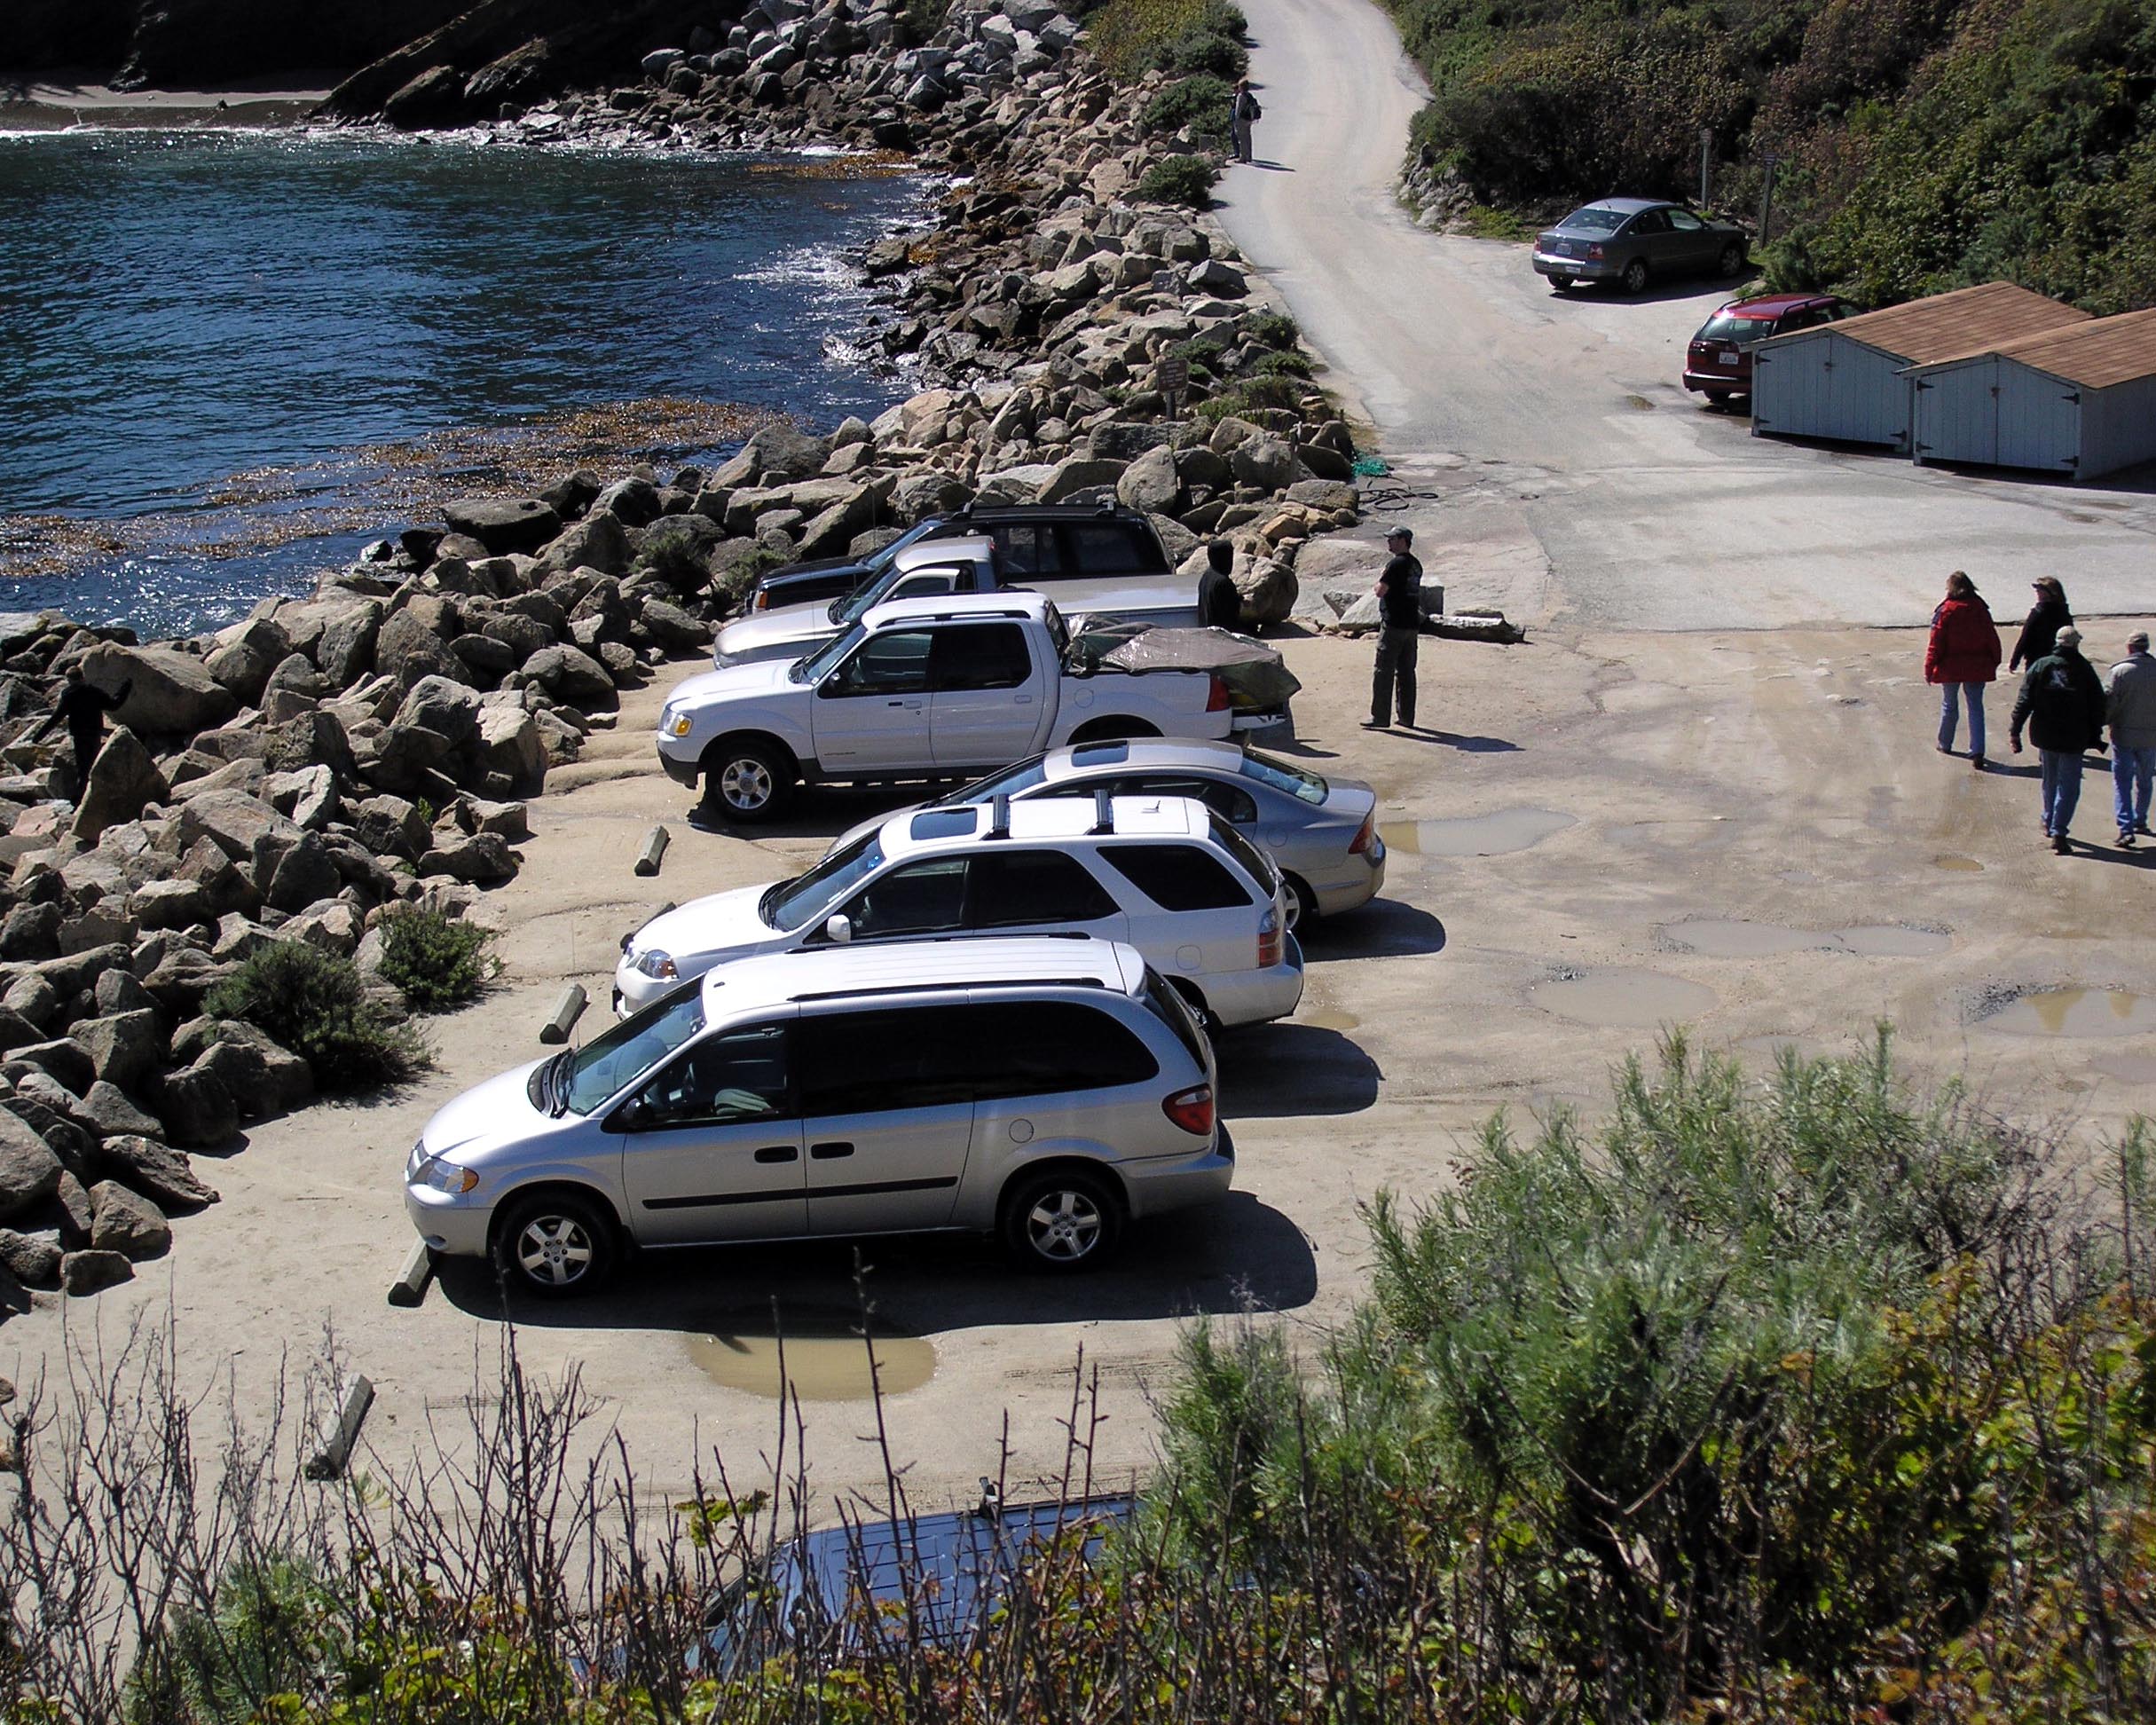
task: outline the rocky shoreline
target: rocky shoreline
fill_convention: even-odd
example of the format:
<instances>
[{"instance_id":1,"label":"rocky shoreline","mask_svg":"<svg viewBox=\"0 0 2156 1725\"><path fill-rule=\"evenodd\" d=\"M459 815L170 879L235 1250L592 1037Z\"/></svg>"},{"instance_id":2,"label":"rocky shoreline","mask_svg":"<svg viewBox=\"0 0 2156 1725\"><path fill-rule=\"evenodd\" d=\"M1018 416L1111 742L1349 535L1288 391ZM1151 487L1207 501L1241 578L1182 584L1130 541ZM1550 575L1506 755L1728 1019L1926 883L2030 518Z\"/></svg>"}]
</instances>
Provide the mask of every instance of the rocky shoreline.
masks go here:
<instances>
[{"instance_id":1,"label":"rocky shoreline","mask_svg":"<svg viewBox=\"0 0 2156 1725\"><path fill-rule=\"evenodd\" d=\"M1150 168L1216 141L1144 127L1160 77L1120 85L1089 61L1070 19L1035 0L958 5L926 46L890 52L889 9L837 0L809 15L793 0L762 0L761 28L646 56L640 83L543 105L499 123L508 132L594 141L633 132L728 147L822 140L899 150L954 179L928 228L878 241L860 260L888 299L876 340L932 384L869 423L853 418L825 434L767 425L716 471L573 473L537 497L465 499L298 598L269 600L215 636L148 645L51 613L0 618L0 825L12 871L0 888L0 1312L41 1288L93 1292L170 1246L169 1216L215 1201L188 1153L225 1149L246 1121L301 1106L314 1091L307 1063L246 1024L201 1016L204 996L266 941L299 941L354 958L378 991L382 913L411 903L463 917L517 869L526 799L669 657L702 649L760 568L785 559L866 551L921 518L966 502L1113 502L1145 512L1177 559L1201 559L1200 537L1227 537L1254 625L1294 611L1304 547L1358 518L1351 438L1231 248L1198 214L1139 196ZM72 808L63 744L33 740L67 670L128 697ZM427 67L387 93L390 118L414 121L408 91Z\"/></svg>"}]
</instances>

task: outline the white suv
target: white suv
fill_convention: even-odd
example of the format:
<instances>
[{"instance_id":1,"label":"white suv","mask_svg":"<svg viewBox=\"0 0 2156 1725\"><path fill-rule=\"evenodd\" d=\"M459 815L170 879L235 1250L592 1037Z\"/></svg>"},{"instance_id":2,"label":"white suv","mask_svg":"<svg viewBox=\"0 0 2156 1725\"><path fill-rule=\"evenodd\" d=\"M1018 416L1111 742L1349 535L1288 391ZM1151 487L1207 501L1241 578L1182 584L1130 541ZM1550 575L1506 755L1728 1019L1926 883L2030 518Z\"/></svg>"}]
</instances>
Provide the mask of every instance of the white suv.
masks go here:
<instances>
[{"instance_id":1,"label":"white suv","mask_svg":"<svg viewBox=\"0 0 2156 1725\"><path fill-rule=\"evenodd\" d=\"M997 1233L1022 1264L1053 1272L1090 1268L1111 1256L1126 1221L1220 1198L1230 1189L1234 1151L1216 1117L1214 1055L1181 1000L1131 947L1089 939L1021 938L948 941L765 956L680 986L587 1044L499 1075L437 1112L413 1149L404 1177L407 1212L429 1249L444 1256L491 1256L511 1285L547 1297L582 1294L602 1282L628 1248L941 1230Z\"/></svg>"},{"instance_id":2,"label":"white suv","mask_svg":"<svg viewBox=\"0 0 2156 1725\"><path fill-rule=\"evenodd\" d=\"M794 878L700 898L657 917L625 938L616 973L616 1011L634 1011L685 979L750 954L896 939L996 932L1074 933L1129 941L1169 979L1211 1028L1269 1020L1293 1013L1303 989L1302 952L1289 930L1293 902L1275 864L1202 804L1186 797L1107 797L1043 798L918 809L893 815Z\"/></svg>"}]
</instances>

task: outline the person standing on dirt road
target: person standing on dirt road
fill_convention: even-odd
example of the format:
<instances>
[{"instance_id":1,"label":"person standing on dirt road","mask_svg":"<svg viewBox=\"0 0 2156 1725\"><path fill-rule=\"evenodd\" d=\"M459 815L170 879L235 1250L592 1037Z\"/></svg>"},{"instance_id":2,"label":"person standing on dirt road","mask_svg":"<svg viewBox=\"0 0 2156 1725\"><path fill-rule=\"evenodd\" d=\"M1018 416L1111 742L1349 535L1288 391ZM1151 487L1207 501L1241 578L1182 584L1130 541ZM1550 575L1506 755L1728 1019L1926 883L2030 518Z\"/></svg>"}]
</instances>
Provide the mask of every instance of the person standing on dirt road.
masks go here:
<instances>
[{"instance_id":1,"label":"person standing on dirt road","mask_svg":"<svg viewBox=\"0 0 2156 1725\"><path fill-rule=\"evenodd\" d=\"M2060 581L2055 577L2042 577L2031 583L2038 600L2026 617L2008 666L2009 672L2019 671L2051 653L2058 632L2074 622Z\"/></svg>"},{"instance_id":2,"label":"person standing on dirt road","mask_svg":"<svg viewBox=\"0 0 2156 1725\"><path fill-rule=\"evenodd\" d=\"M1231 102L1231 113L1232 154L1235 161L1247 164L1253 161L1252 147L1253 125L1263 114L1247 77L1238 81Z\"/></svg>"},{"instance_id":3,"label":"person standing on dirt road","mask_svg":"<svg viewBox=\"0 0 2156 1725\"><path fill-rule=\"evenodd\" d=\"M2127 639L2128 658L2112 667L2107 684L2107 719L2111 737L2115 813L2120 847L2132 848L2139 837L2152 836L2149 825L2152 784L2156 784L2156 658L2150 654L2150 635L2138 630Z\"/></svg>"},{"instance_id":4,"label":"person standing on dirt road","mask_svg":"<svg viewBox=\"0 0 2156 1725\"><path fill-rule=\"evenodd\" d=\"M1961 705L1966 700L1972 768L1981 772L1986 765L1986 723L1983 701L1985 685L1995 678L2003 649L1988 609L1966 571L1955 571L1947 578L1946 596L1933 612L1925 656L1925 681L1943 691L1936 747L1942 753L1952 754Z\"/></svg>"},{"instance_id":5,"label":"person standing on dirt road","mask_svg":"<svg viewBox=\"0 0 2156 1725\"><path fill-rule=\"evenodd\" d=\"M54 710L29 739L38 742L58 724L64 724L69 731L77 773L77 799L86 790L92 764L102 745L106 714L123 705L132 693L132 679L125 681L117 694L109 694L86 681L79 664L67 670L66 682Z\"/></svg>"},{"instance_id":6,"label":"person standing on dirt road","mask_svg":"<svg viewBox=\"0 0 2156 1725\"><path fill-rule=\"evenodd\" d=\"M2011 715L2010 736L2013 752L2021 753L2025 721L2042 759L2042 825L2055 854L2069 854L2068 829L2080 794L2085 752L2101 746L2107 706L2105 686L2080 650L2081 635L2076 628L2060 629L2052 652L2031 665Z\"/></svg>"},{"instance_id":7,"label":"person standing on dirt road","mask_svg":"<svg viewBox=\"0 0 2156 1725\"><path fill-rule=\"evenodd\" d=\"M1417 689L1416 670L1420 637L1422 567L1412 553L1412 531L1402 525L1390 531L1386 538L1389 556L1374 591L1380 605L1380 626L1373 676L1372 715L1364 729L1389 729L1397 687L1398 721L1403 729L1414 728Z\"/></svg>"}]
</instances>

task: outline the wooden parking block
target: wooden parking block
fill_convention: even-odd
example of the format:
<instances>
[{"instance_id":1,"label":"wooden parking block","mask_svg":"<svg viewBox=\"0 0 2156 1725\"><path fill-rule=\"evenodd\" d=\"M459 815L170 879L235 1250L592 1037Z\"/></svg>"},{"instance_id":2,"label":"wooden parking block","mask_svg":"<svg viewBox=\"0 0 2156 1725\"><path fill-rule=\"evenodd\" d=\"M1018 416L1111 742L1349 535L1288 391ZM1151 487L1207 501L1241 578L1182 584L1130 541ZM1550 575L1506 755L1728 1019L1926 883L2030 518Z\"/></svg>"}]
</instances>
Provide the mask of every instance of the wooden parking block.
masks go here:
<instances>
[{"instance_id":1,"label":"wooden parking block","mask_svg":"<svg viewBox=\"0 0 2156 1725\"><path fill-rule=\"evenodd\" d=\"M539 1032L539 1040L546 1044L559 1044L567 1042L571 1028L586 1006L586 993L580 984L571 983L564 991L555 1011Z\"/></svg>"}]
</instances>

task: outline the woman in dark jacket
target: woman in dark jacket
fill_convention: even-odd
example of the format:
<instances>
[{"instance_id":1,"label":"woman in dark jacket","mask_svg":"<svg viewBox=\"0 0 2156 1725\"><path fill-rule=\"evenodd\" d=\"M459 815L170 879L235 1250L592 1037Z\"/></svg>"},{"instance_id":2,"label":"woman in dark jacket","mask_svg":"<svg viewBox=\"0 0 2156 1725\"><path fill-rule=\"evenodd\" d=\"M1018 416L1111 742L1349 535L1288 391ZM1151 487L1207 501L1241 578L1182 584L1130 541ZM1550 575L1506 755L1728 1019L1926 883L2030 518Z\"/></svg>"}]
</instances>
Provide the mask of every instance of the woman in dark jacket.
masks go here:
<instances>
[{"instance_id":1,"label":"woman in dark jacket","mask_svg":"<svg viewBox=\"0 0 2156 1725\"><path fill-rule=\"evenodd\" d=\"M1933 613L1925 656L1925 681L1941 689L1942 696L1937 748L1942 753L1952 753L1961 700L1965 699L1968 712L1972 766L1980 772L1986 765L1986 728L1982 700L1984 685L1995 679L2002 651L2000 639L1987 605L1965 571L1955 571L1947 579L1946 596Z\"/></svg>"},{"instance_id":2,"label":"woman in dark jacket","mask_svg":"<svg viewBox=\"0 0 2156 1725\"><path fill-rule=\"evenodd\" d=\"M2058 632L2074 622L2060 581L2047 576L2033 582L2038 601L2027 615L2009 665L2009 671L2018 671L2052 653Z\"/></svg>"}]
</instances>

